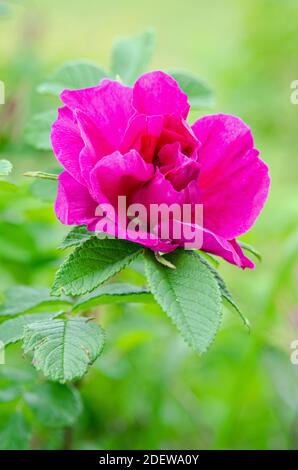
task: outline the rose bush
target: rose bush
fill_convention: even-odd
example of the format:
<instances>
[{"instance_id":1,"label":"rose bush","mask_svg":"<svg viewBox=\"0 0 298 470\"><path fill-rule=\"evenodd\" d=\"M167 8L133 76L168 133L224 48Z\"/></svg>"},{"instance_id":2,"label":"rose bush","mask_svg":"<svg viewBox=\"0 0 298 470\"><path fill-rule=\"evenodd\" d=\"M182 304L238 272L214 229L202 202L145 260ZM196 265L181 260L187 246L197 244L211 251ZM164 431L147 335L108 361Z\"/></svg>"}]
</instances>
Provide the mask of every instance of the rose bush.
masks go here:
<instances>
[{"instance_id":1,"label":"rose bush","mask_svg":"<svg viewBox=\"0 0 298 470\"><path fill-rule=\"evenodd\" d=\"M236 117L222 114L204 116L190 126L186 121L189 110L187 95L183 93L174 79L160 70L142 75L131 88L113 80L104 79L98 86L79 90L66 90L61 93L61 99L64 104L59 110L58 117L52 127L51 140L54 153L65 170L59 176L58 191L55 207L56 215L63 224L74 225L85 224L90 231L95 230L99 219L95 211L99 204L110 203L116 208L118 196L126 196L129 204L138 202L148 208L150 204L204 204L204 225L191 227L202 232L203 242L202 249L219 256L243 268L255 266L242 251L236 239L253 225L261 210L267 197L269 188L268 168L258 156L249 127ZM151 240L147 237L136 241L157 251L169 252L185 243L185 239Z\"/></svg>"}]
</instances>

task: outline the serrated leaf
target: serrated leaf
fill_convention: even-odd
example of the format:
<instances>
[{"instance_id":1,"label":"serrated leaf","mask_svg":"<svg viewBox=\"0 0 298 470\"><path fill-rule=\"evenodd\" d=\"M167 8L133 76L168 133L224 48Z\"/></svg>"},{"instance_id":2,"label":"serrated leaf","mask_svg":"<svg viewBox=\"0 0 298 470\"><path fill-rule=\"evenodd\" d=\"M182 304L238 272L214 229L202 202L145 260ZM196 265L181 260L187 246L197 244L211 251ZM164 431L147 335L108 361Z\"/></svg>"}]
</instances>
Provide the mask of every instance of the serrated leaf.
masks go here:
<instances>
[{"instance_id":1,"label":"serrated leaf","mask_svg":"<svg viewBox=\"0 0 298 470\"><path fill-rule=\"evenodd\" d=\"M9 418L5 424L2 424L2 428L0 431L0 450L24 450L28 449L31 431L24 417L19 410L14 413L10 414Z\"/></svg>"},{"instance_id":2,"label":"serrated leaf","mask_svg":"<svg viewBox=\"0 0 298 470\"><path fill-rule=\"evenodd\" d=\"M199 255L201 262L205 264L214 276L218 283L218 285L220 289L221 294L225 303L228 307L232 307L235 311L236 310L243 322L248 329L250 329L250 325L249 321L243 314L240 308L234 299L231 293L227 287L224 280L223 279L218 272L203 256Z\"/></svg>"},{"instance_id":3,"label":"serrated leaf","mask_svg":"<svg viewBox=\"0 0 298 470\"><path fill-rule=\"evenodd\" d=\"M103 78L108 77L108 73L95 63L87 60L76 60L67 62L61 65L45 82L40 84L37 89L39 93L57 96L65 89L79 89L91 87L98 85Z\"/></svg>"},{"instance_id":4,"label":"serrated leaf","mask_svg":"<svg viewBox=\"0 0 298 470\"><path fill-rule=\"evenodd\" d=\"M33 313L16 317L17 318L10 319L0 324L0 341L6 345L17 341L23 339L24 329L26 326L41 320L48 320L56 317L63 313L63 311L58 311L47 313L46 312L40 313Z\"/></svg>"},{"instance_id":5,"label":"serrated leaf","mask_svg":"<svg viewBox=\"0 0 298 470\"><path fill-rule=\"evenodd\" d=\"M0 176L8 176L11 172L13 168L13 166L10 161L4 159L0 159Z\"/></svg>"},{"instance_id":6,"label":"serrated leaf","mask_svg":"<svg viewBox=\"0 0 298 470\"><path fill-rule=\"evenodd\" d=\"M95 232L92 232L88 231L85 225L80 225L72 228L68 234L66 236L62 242L60 246L61 249L64 249L77 246L80 245L89 239L93 236L94 236Z\"/></svg>"},{"instance_id":7,"label":"serrated leaf","mask_svg":"<svg viewBox=\"0 0 298 470\"><path fill-rule=\"evenodd\" d=\"M52 427L56 428L69 426L73 425L78 418L82 410L82 402L78 391L73 387L67 385L51 382L45 382L24 393L24 400L34 414L38 421L48 427Z\"/></svg>"},{"instance_id":8,"label":"serrated leaf","mask_svg":"<svg viewBox=\"0 0 298 470\"><path fill-rule=\"evenodd\" d=\"M57 272L52 291L52 295L59 295L63 292L68 295L81 295L90 292L128 265L142 250L141 246L124 240L116 239L103 239L91 238L82 245L78 246L75 250L66 260Z\"/></svg>"},{"instance_id":9,"label":"serrated leaf","mask_svg":"<svg viewBox=\"0 0 298 470\"><path fill-rule=\"evenodd\" d=\"M60 319L36 322L25 328L24 339L24 353L33 352L33 364L37 369L42 371L45 376L52 380L62 383L80 378L86 373L88 366L92 364L102 351L104 340L104 336L103 331L100 326L92 322L88 319L79 317L68 319Z\"/></svg>"},{"instance_id":10,"label":"serrated leaf","mask_svg":"<svg viewBox=\"0 0 298 470\"><path fill-rule=\"evenodd\" d=\"M202 353L207 349L213 340L220 325L222 313L221 302L221 294L216 280L205 264L201 262L199 256L194 253L178 249L165 257L177 268L175 269L169 269L157 262L153 253L148 250L145 253L145 262L146 274L152 294L165 312L169 315L188 344L197 352Z\"/></svg>"},{"instance_id":11,"label":"serrated leaf","mask_svg":"<svg viewBox=\"0 0 298 470\"><path fill-rule=\"evenodd\" d=\"M18 315L29 311L38 307L50 307L54 310L55 307L59 308L63 305L71 305L70 300L64 297L56 298L50 295L49 289L41 287L15 286L8 289L5 296L5 302L0 307L0 316Z\"/></svg>"},{"instance_id":12,"label":"serrated leaf","mask_svg":"<svg viewBox=\"0 0 298 470\"><path fill-rule=\"evenodd\" d=\"M114 284L109 284L99 288L91 294L82 297L74 306L73 311L80 311L87 310L101 304L116 303L144 303L153 301L153 296L148 289L127 284L113 283Z\"/></svg>"},{"instance_id":13,"label":"serrated leaf","mask_svg":"<svg viewBox=\"0 0 298 470\"><path fill-rule=\"evenodd\" d=\"M42 150L51 150L50 136L51 128L53 123L57 117L57 112L51 110L49 111L45 111L34 115L29 121L25 129L24 135L26 143L37 149Z\"/></svg>"},{"instance_id":14,"label":"serrated leaf","mask_svg":"<svg viewBox=\"0 0 298 470\"><path fill-rule=\"evenodd\" d=\"M150 60L153 53L155 42L155 34L153 30L149 30L141 34L132 37L124 38L120 38L115 41L112 52L112 62L111 66L112 72L115 77L119 76L124 83L130 85L144 72Z\"/></svg>"},{"instance_id":15,"label":"serrated leaf","mask_svg":"<svg viewBox=\"0 0 298 470\"><path fill-rule=\"evenodd\" d=\"M214 94L210 87L201 79L187 72L181 71L173 71L169 73L178 83L181 89L188 95L188 99L190 104L193 109L203 109L210 108L214 106Z\"/></svg>"}]
</instances>

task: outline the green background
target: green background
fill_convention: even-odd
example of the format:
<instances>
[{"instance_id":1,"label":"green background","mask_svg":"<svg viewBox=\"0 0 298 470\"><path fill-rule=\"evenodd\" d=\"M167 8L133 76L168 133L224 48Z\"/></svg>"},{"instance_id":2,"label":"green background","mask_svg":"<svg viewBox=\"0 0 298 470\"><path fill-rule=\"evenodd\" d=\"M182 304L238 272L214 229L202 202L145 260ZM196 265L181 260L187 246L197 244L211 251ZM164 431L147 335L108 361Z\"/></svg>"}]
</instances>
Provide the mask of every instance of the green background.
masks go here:
<instances>
[{"instance_id":1,"label":"green background","mask_svg":"<svg viewBox=\"0 0 298 470\"><path fill-rule=\"evenodd\" d=\"M291 82L298 78L298 4L296 0L186 0L182 2L160 1L43 0L11 2L11 11L0 17L0 78L6 85L6 104L0 107L0 157L12 160L15 168L11 180L21 185L17 191L0 193L0 292L15 284L23 284L49 286L64 255L56 249L67 230L54 218L50 189L23 179L22 172L28 170L50 170L57 165L51 153L32 150L24 141L24 127L32 112L57 106L57 102L37 95L35 88L57 66L69 59L89 58L108 68L112 43L115 37L136 34L152 26L157 32L157 47L150 69L186 69L204 78L216 92L216 105L213 111L238 115L250 125L262 157L269 164L272 183L269 201L253 229L242 238L262 252L263 260L254 271L243 271L222 261L220 271L253 327L249 334L237 316L225 310L223 325L214 343L206 354L200 357L190 351L160 308L153 305L100 306L96 313L107 332L107 343L104 351L79 386L84 401L84 411L71 431L32 425L34 432L31 448L124 449L196 448L211 449L270 449L298 447L298 365L291 364L291 342L298 338L297 273L298 231L297 177L298 107L290 102ZM22 356L17 344L6 351L6 363L22 371L30 362ZM142 285L143 277L127 269L122 278ZM0 403L0 421L4 427L8 405Z\"/></svg>"}]
</instances>

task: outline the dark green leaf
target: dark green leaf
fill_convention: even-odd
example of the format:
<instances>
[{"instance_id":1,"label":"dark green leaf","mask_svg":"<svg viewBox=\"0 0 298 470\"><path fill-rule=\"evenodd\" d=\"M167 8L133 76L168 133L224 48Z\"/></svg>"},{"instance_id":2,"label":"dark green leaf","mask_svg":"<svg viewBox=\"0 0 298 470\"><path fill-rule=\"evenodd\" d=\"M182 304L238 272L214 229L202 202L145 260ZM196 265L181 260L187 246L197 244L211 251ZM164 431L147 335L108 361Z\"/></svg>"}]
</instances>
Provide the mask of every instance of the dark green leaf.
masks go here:
<instances>
[{"instance_id":1,"label":"dark green leaf","mask_svg":"<svg viewBox=\"0 0 298 470\"><path fill-rule=\"evenodd\" d=\"M76 248L74 252L69 256L57 272L52 291L53 295L59 295L63 292L70 295L82 295L93 290L101 284L116 274L129 264L142 250L141 246L124 240L116 239L102 239L92 238Z\"/></svg>"},{"instance_id":2,"label":"dark green leaf","mask_svg":"<svg viewBox=\"0 0 298 470\"><path fill-rule=\"evenodd\" d=\"M48 320L56 317L63 313L63 311L57 311L48 313L44 312L40 313L32 313L30 314L17 316L16 318L10 319L0 324L0 340L6 345L17 341L23 339L24 329L26 326L41 320Z\"/></svg>"},{"instance_id":3,"label":"dark green leaf","mask_svg":"<svg viewBox=\"0 0 298 470\"><path fill-rule=\"evenodd\" d=\"M56 298L50 295L49 289L41 287L15 286L7 290L4 303L0 307L0 316L18 315L41 306L46 307L51 307L54 311L54 307L60 309L62 305L70 305L71 303L69 299L63 298Z\"/></svg>"},{"instance_id":4,"label":"dark green leaf","mask_svg":"<svg viewBox=\"0 0 298 470\"><path fill-rule=\"evenodd\" d=\"M42 371L45 376L54 381L64 382L81 378L87 371L88 366L92 364L102 351L104 340L104 336L103 331L100 326L92 322L88 319L79 317L68 319L60 319L45 321L41 321L31 324L25 328L24 341L24 353L33 352L33 364L37 369Z\"/></svg>"},{"instance_id":5,"label":"dark green leaf","mask_svg":"<svg viewBox=\"0 0 298 470\"><path fill-rule=\"evenodd\" d=\"M61 249L64 249L77 246L80 245L95 235L95 232L91 232L87 230L86 226L82 225L78 225L80 226L75 226L66 236L62 242L60 246Z\"/></svg>"},{"instance_id":6,"label":"dark green leaf","mask_svg":"<svg viewBox=\"0 0 298 470\"><path fill-rule=\"evenodd\" d=\"M177 268L175 269L166 268L156 261L154 254L147 249L145 256L146 264L146 275L149 283L150 289L157 301L166 313L169 315L188 344L194 348L197 352L202 353L209 347L220 325L222 313L220 291L216 280L205 264L201 262L199 256L195 253L182 250L178 250L166 256L169 261Z\"/></svg>"},{"instance_id":7,"label":"dark green leaf","mask_svg":"<svg viewBox=\"0 0 298 470\"><path fill-rule=\"evenodd\" d=\"M81 311L96 307L97 305L111 303L141 303L152 302L153 298L150 292L145 288L135 286L126 284L109 284L99 288L91 294L82 297L75 305L73 309L75 311Z\"/></svg>"}]
</instances>

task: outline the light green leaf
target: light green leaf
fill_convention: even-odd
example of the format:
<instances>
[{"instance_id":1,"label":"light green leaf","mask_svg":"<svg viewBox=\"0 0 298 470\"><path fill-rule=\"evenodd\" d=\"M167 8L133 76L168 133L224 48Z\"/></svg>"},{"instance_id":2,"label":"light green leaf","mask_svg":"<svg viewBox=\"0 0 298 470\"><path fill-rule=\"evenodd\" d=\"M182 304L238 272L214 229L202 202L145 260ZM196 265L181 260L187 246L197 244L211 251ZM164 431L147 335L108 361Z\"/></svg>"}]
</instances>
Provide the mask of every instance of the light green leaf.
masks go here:
<instances>
[{"instance_id":1,"label":"light green leaf","mask_svg":"<svg viewBox=\"0 0 298 470\"><path fill-rule=\"evenodd\" d=\"M62 292L69 295L82 295L93 290L98 286L116 274L129 264L142 250L141 246L124 240L116 239L103 239L91 238L82 245L78 246L75 250L66 260L57 272L52 291L52 295L60 295Z\"/></svg>"},{"instance_id":2,"label":"light green leaf","mask_svg":"<svg viewBox=\"0 0 298 470\"><path fill-rule=\"evenodd\" d=\"M204 353L213 340L220 325L222 313L221 302L221 294L216 280L205 264L201 262L199 257L196 253L180 250L179 249L165 257L177 268L175 269L166 268L156 261L154 254L148 250L145 252L145 261L146 275L149 283L150 289L157 301L163 309L171 318L186 341L193 349L200 353Z\"/></svg>"},{"instance_id":3,"label":"light green leaf","mask_svg":"<svg viewBox=\"0 0 298 470\"><path fill-rule=\"evenodd\" d=\"M210 108L214 106L214 93L204 81L194 75L187 72L181 71L173 71L169 73L178 83L181 89L188 95L189 103L193 109L201 109Z\"/></svg>"},{"instance_id":4,"label":"light green leaf","mask_svg":"<svg viewBox=\"0 0 298 470\"><path fill-rule=\"evenodd\" d=\"M51 307L51 309L59 308L63 305L67 306L71 304L70 300L64 297L56 298L50 295L49 289L41 287L35 287L23 286L14 286L7 290L5 297L5 302L0 307L0 316L18 315L29 311L38 307Z\"/></svg>"},{"instance_id":5,"label":"light green leaf","mask_svg":"<svg viewBox=\"0 0 298 470\"><path fill-rule=\"evenodd\" d=\"M0 324L0 340L6 345L17 341L23 339L24 329L26 326L41 320L48 320L56 317L63 313L63 311L58 311L47 313L46 312L40 313L33 313L16 317L17 318L10 319Z\"/></svg>"},{"instance_id":6,"label":"light green leaf","mask_svg":"<svg viewBox=\"0 0 298 470\"><path fill-rule=\"evenodd\" d=\"M16 411L15 413L11 413L6 423L2 425L0 432L0 450L24 450L28 449L31 432L28 425L20 411Z\"/></svg>"},{"instance_id":7,"label":"light green leaf","mask_svg":"<svg viewBox=\"0 0 298 470\"><path fill-rule=\"evenodd\" d=\"M26 143L37 149L42 150L51 150L50 136L51 128L53 123L57 117L57 111L45 111L34 115L29 121L25 130L25 135L24 133Z\"/></svg>"},{"instance_id":8,"label":"light green leaf","mask_svg":"<svg viewBox=\"0 0 298 470\"><path fill-rule=\"evenodd\" d=\"M155 34L153 30L149 30L141 34L132 37L124 38L119 38L114 44L112 52L112 62L111 66L112 72L115 77L119 76L124 83L130 85L144 72L150 60L153 53L155 42Z\"/></svg>"},{"instance_id":9,"label":"light green leaf","mask_svg":"<svg viewBox=\"0 0 298 470\"><path fill-rule=\"evenodd\" d=\"M3 159L1 159L0 162L0 176L8 176L11 172L13 168L13 166L10 161Z\"/></svg>"},{"instance_id":10,"label":"light green leaf","mask_svg":"<svg viewBox=\"0 0 298 470\"><path fill-rule=\"evenodd\" d=\"M68 319L58 319L36 322L25 328L24 341L24 353L33 352L33 364L37 369L42 371L45 376L54 381L64 382L81 378L87 371L88 366L92 364L102 351L104 340L104 336L103 331L100 326L90 321L90 319L79 317Z\"/></svg>"},{"instance_id":11,"label":"light green leaf","mask_svg":"<svg viewBox=\"0 0 298 470\"><path fill-rule=\"evenodd\" d=\"M39 171L28 171L23 174L23 176L35 178L48 180L57 181L58 179L58 175Z\"/></svg>"},{"instance_id":12,"label":"light green leaf","mask_svg":"<svg viewBox=\"0 0 298 470\"><path fill-rule=\"evenodd\" d=\"M39 93L59 96L62 91L66 89L81 89L96 86L103 78L108 77L108 73L95 63L87 60L76 60L74 61L70 61L63 64L48 78L48 80L38 86L37 90Z\"/></svg>"},{"instance_id":13,"label":"light green leaf","mask_svg":"<svg viewBox=\"0 0 298 470\"><path fill-rule=\"evenodd\" d=\"M201 262L205 264L213 275L218 283L222 297L224 302L227 307L231 307L235 310L236 310L245 325L248 329L250 329L250 325L249 321L243 314L241 310L228 289L224 281L218 272L203 256L199 255Z\"/></svg>"},{"instance_id":14,"label":"light green leaf","mask_svg":"<svg viewBox=\"0 0 298 470\"><path fill-rule=\"evenodd\" d=\"M91 232L87 230L86 226L82 225L78 225L71 229L62 242L60 246L61 249L64 249L77 246L80 245L95 235L95 232Z\"/></svg>"},{"instance_id":15,"label":"light green leaf","mask_svg":"<svg viewBox=\"0 0 298 470\"><path fill-rule=\"evenodd\" d=\"M80 311L87 310L101 304L116 303L141 303L152 302L153 300L152 294L145 288L135 286L126 284L115 283L109 284L99 288L91 294L82 297L74 306L73 311Z\"/></svg>"},{"instance_id":16,"label":"light green leaf","mask_svg":"<svg viewBox=\"0 0 298 470\"><path fill-rule=\"evenodd\" d=\"M47 427L52 427L56 428L69 426L73 425L78 418L82 410L82 404L80 396L78 392L75 388L70 386L52 382L46 382L38 385L24 394L24 399L26 403L30 408L38 420Z\"/></svg>"}]
</instances>

